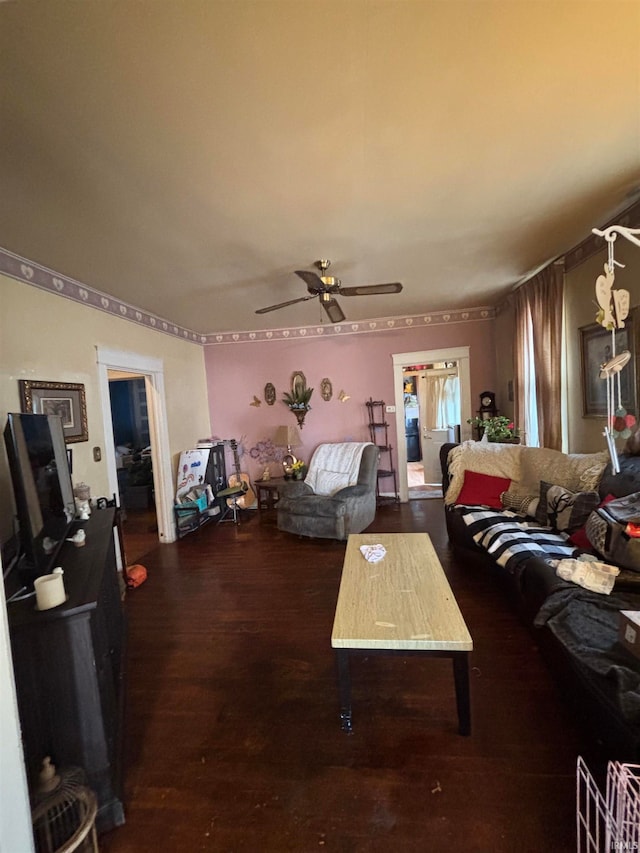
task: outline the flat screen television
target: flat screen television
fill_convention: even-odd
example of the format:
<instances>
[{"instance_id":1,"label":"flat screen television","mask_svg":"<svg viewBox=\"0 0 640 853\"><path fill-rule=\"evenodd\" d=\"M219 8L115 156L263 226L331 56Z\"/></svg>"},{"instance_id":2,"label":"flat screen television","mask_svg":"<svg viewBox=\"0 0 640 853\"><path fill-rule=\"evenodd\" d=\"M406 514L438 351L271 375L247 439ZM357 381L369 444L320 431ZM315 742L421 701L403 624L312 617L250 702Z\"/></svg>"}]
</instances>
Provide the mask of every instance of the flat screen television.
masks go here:
<instances>
[{"instance_id":1,"label":"flat screen television","mask_svg":"<svg viewBox=\"0 0 640 853\"><path fill-rule=\"evenodd\" d=\"M61 416L39 414L9 413L4 436L13 488L18 522L19 558L15 564L23 584L31 584L38 577L51 571L59 549L64 541L75 515L75 502Z\"/></svg>"}]
</instances>

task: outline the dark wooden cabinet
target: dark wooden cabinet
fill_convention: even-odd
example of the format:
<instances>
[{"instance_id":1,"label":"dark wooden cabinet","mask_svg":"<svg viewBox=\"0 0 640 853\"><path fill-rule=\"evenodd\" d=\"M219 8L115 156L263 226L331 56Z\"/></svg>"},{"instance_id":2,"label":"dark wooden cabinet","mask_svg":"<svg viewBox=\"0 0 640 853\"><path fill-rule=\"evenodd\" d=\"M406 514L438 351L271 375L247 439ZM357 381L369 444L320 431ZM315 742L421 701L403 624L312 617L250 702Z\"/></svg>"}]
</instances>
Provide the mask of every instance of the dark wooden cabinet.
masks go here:
<instances>
[{"instance_id":1,"label":"dark wooden cabinet","mask_svg":"<svg viewBox=\"0 0 640 853\"><path fill-rule=\"evenodd\" d=\"M31 785L36 782L43 758L49 755L58 767L76 766L85 770L88 784L98 798L97 828L100 832L124 823L122 793L121 744L123 727L125 619L115 557L114 537L115 509L95 510L88 521L82 524L86 532L86 546L79 548L66 541L56 562L64 569L66 603L50 610L37 612L33 598L8 604L9 627L27 772Z\"/></svg>"}]
</instances>

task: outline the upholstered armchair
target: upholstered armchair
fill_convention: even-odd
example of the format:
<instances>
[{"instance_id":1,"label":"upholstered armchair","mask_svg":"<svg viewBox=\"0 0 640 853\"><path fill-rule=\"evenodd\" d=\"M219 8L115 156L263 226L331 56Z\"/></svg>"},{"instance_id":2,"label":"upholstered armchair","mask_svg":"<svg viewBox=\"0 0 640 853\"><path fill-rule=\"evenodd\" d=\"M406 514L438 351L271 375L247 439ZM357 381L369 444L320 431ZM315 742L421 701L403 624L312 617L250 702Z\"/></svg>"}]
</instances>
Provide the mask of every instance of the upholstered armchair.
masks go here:
<instances>
[{"instance_id":1,"label":"upholstered armchair","mask_svg":"<svg viewBox=\"0 0 640 853\"><path fill-rule=\"evenodd\" d=\"M288 481L281 490L277 506L277 525L279 530L304 536L346 540L349 534L361 532L374 521L376 509L376 487L379 449L374 445L369 443L346 442L319 445L313 454L305 481Z\"/></svg>"}]
</instances>

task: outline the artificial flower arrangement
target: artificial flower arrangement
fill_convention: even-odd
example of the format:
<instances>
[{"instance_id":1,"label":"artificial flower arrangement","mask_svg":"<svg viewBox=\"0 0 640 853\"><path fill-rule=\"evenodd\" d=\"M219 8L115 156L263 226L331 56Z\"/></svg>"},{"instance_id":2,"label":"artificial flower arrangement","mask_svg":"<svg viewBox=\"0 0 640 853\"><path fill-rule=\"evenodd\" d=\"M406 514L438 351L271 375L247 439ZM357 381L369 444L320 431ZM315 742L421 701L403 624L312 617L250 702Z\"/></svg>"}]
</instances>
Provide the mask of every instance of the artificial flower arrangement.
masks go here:
<instances>
[{"instance_id":1,"label":"artificial flower arrangement","mask_svg":"<svg viewBox=\"0 0 640 853\"><path fill-rule=\"evenodd\" d=\"M282 401L295 415L299 425L302 429L306 414L311 408L309 402L313 392L313 388L303 387L305 388L297 388L290 393L287 392L283 394Z\"/></svg>"},{"instance_id":2,"label":"artificial flower arrangement","mask_svg":"<svg viewBox=\"0 0 640 853\"><path fill-rule=\"evenodd\" d=\"M306 387L301 389L297 389L293 392L289 393L284 393L282 400L291 410L310 410L311 406L308 404L313 393L313 388Z\"/></svg>"},{"instance_id":3,"label":"artificial flower arrangement","mask_svg":"<svg viewBox=\"0 0 640 853\"><path fill-rule=\"evenodd\" d=\"M290 471L294 477L301 477L304 472L305 468L305 463L301 460L296 460L290 467Z\"/></svg>"},{"instance_id":4,"label":"artificial flower arrangement","mask_svg":"<svg viewBox=\"0 0 640 853\"><path fill-rule=\"evenodd\" d=\"M485 419L477 417L468 419L467 422L478 429L481 437L486 436L489 441L496 442L509 442L518 438L518 431L511 419L505 416L498 415Z\"/></svg>"}]
</instances>

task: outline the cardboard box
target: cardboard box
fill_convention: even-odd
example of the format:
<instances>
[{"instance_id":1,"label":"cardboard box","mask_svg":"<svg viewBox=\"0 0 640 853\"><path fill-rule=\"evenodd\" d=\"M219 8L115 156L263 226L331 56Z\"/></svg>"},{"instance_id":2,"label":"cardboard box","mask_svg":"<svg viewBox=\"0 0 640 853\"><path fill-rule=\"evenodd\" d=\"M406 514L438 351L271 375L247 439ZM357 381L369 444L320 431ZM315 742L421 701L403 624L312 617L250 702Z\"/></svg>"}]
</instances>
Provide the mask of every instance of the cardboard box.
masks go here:
<instances>
[{"instance_id":1,"label":"cardboard box","mask_svg":"<svg viewBox=\"0 0 640 853\"><path fill-rule=\"evenodd\" d=\"M640 658L640 611L620 611L620 618L619 639L623 646L635 656Z\"/></svg>"}]
</instances>

